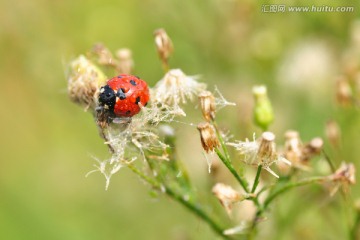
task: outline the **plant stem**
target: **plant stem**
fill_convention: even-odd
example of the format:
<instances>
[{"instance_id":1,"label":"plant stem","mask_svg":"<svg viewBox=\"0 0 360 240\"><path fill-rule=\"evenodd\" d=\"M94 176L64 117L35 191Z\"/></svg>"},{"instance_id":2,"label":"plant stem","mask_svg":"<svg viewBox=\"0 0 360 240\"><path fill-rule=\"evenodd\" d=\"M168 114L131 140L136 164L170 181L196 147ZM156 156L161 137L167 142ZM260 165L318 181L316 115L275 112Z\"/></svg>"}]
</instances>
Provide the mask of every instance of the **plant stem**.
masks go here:
<instances>
[{"instance_id":1,"label":"plant stem","mask_svg":"<svg viewBox=\"0 0 360 240\"><path fill-rule=\"evenodd\" d=\"M278 190L270 194L263 204L263 206L257 204L258 208L258 209L255 217L252 224L252 230L249 235L249 239L253 239L256 233L256 225L258 221L271 202L277 197L283 193L291 189L308 184L321 181L325 178L323 177L314 177L312 178L304 179L300 181L293 183L289 183L284 186ZM261 191L265 190L263 188ZM259 168L258 171L259 173Z\"/></svg>"},{"instance_id":2,"label":"plant stem","mask_svg":"<svg viewBox=\"0 0 360 240\"><path fill-rule=\"evenodd\" d=\"M193 203L185 199L180 195L173 191L172 189L165 185L160 184L159 182L151 178L150 178L144 174L132 164L128 164L129 169L132 171L144 180L154 188L158 190L162 191L165 193L170 197L184 206L189 210L206 222L212 229L212 230L225 239L231 239L231 238L223 233L224 231L213 219L198 206L197 206Z\"/></svg>"},{"instance_id":3,"label":"plant stem","mask_svg":"<svg viewBox=\"0 0 360 240\"><path fill-rule=\"evenodd\" d=\"M215 128L217 136L220 142L220 144L224 153L225 157L227 158L229 162L231 162L230 160L230 156L226 147L225 142L221 134L215 121L213 121L213 124Z\"/></svg>"},{"instance_id":4,"label":"plant stem","mask_svg":"<svg viewBox=\"0 0 360 240\"><path fill-rule=\"evenodd\" d=\"M330 158L324 150L322 150L324 156L327 162L330 167L332 172L335 173L336 170L335 167Z\"/></svg>"},{"instance_id":5,"label":"plant stem","mask_svg":"<svg viewBox=\"0 0 360 240\"><path fill-rule=\"evenodd\" d=\"M254 193L258 185L261 171L262 169L262 165L259 165L257 171L256 176L254 180L253 186L251 192L252 193Z\"/></svg>"},{"instance_id":6,"label":"plant stem","mask_svg":"<svg viewBox=\"0 0 360 240\"><path fill-rule=\"evenodd\" d=\"M229 170L232 174L237 180L245 191L245 192L249 193L249 191L247 187L248 184L245 179L242 178L236 171L232 165L224 155L216 148L215 150L218 156Z\"/></svg>"},{"instance_id":7,"label":"plant stem","mask_svg":"<svg viewBox=\"0 0 360 240\"><path fill-rule=\"evenodd\" d=\"M311 177L313 178L309 178L301 180L297 182L289 183L284 186L278 190L274 192L270 195L268 196L264 203L264 211L272 201L277 197L283 193L296 187L297 187L321 181L324 180L324 177Z\"/></svg>"},{"instance_id":8,"label":"plant stem","mask_svg":"<svg viewBox=\"0 0 360 240\"><path fill-rule=\"evenodd\" d=\"M350 233L350 238L351 240L355 240L358 239L357 236L358 228L360 224L360 213L358 210L356 213L355 221Z\"/></svg>"}]
</instances>

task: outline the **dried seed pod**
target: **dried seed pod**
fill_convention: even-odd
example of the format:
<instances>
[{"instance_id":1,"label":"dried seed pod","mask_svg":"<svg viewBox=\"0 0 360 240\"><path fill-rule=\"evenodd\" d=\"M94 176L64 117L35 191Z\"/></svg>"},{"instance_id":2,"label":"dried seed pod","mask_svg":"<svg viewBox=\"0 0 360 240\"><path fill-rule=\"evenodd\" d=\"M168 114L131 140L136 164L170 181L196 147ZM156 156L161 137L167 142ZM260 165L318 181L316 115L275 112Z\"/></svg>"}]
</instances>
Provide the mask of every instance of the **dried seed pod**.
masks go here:
<instances>
[{"instance_id":1,"label":"dried seed pod","mask_svg":"<svg viewBox=\"0 0 360 240\"><path fill-rule=\"evenodd\" d=\"M220 145L218 138L217 138L214 126L207 122L203 122L203 123L198 124L197 129L199 130L200 134L201 141L203 148L206 152L211 152L215 150L215 148L219 147Z\"/></svg>"},{"instance_id":2,"label":"dried seed pod","mask_svg":"<svg viewBox=\"0 0 360 240\"><path fill-rule=\"evenodd\" d=\"M206 121L210 122L210 121L215 119L215 99L212 93L208 91L203 91L198 95L203 116L204 117Z\"/></svg>"},{"instance_id":3,"label":"dried seed pod","mask_svg":"<svg viewBox=\"0 0 360 240\"><path fill-rule=\"evenodd\" d=\"M275 141L275 135L271 132L264 132L262 135L259 146L258 155L262 165L268 165L267 161L268 162L271 162L272 160L277 158L277 152L276 154L274 139Z\"/></svg>"},{"instance_id":4,"label":"dried seed pod","mask_svg":"<svg viewBox=\"0 0 360 240\"><path fill-rule=\"evenodd\" d=\"M164 66L168 67L168 60L170 56L173 51L173 45L171 40L164 29L158 29L154 31L155 40L155 44L160 58L164 65Z\"/></svg>"}]
</instances>

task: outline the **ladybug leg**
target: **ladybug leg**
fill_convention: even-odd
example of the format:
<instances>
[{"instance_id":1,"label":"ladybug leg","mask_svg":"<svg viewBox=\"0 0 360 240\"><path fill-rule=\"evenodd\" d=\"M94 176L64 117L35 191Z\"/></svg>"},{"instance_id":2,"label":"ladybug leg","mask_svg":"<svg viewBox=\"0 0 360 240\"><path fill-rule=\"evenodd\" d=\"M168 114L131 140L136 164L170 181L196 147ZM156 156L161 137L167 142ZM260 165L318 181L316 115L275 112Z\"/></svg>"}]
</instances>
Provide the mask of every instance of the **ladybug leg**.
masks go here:
<instances>
[{"instance_id":1,"label":"ladybug leg","mask_svg":"<svg viewBox=\"0 0 360 240\"><path fill-rule=\"evenodd\" d=\"M95 108L96 120L97 123L100 128L102 128L102 129L107 127L110 122L111 124L113 117L114 119L114 114L112 113L107 109L103 106L99 106Z\"/></svg>"}]
</instances>

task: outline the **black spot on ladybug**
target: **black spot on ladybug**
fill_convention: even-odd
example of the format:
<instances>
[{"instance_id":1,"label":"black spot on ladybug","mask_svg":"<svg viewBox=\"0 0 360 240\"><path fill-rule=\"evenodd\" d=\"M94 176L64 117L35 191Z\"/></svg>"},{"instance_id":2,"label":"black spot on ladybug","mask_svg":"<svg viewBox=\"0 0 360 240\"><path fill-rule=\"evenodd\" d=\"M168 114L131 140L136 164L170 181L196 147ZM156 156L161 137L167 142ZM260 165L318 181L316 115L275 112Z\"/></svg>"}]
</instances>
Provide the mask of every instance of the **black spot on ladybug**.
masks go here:
<instances>
[{"instance_id":1,"label":"black spot on ladybug","mask_svg":"<svg viewBox=\"0 0 360 240\"><path fill-rule=\"evenodd\" d=\"M123 77L119 75L118 77L117 75L117 78L121 78Z\"/></svg>"},{"instance_id":2,"label":"black spot on ladybug","mask_svg":"<svg viewBox=\"0 0 360 240\"><path fill-rule=\"evenodd\" d=\"M124 93L128 92L127 91L126 92L124 88L121 88L121 91Z\"/></svg>"},{"instance_id":3,"label":"black spot on ladybug","mask_svg":"<svg viewBox=\"0 0 360 240\"><path fill-rule=\"evenodd\" d=\"M138 104L140 102L140 98L139 95L136 99L135 104Z\"/></svg>"},{"instance_id":4,"label":"black spot on ladybug","mask_svg":"<svg viewBox=\"0 0 360 240\"><path fill-rule=\"evenodd\" d=\"M136 82L134 80L130 80L130 83L134 86L136 86Z\"/></svg>"},{"instance_id":5,"label":"black spot on ladybug","mask_svg":"<svg viewBox=\"0 0 360 240\"><path fill-rule=\"evenodd\" d=\"M116 96L120 98L122 100L126 99L126 96L123 90L125 89L122 88L118 89L118 90L116 94Z\"/></svg>"},{"instance_id":6,"label":"black spot on ladybug","mask_svg":"<svg viewBox=\"0 0 360 240\"><path fill-rule=\"evenodd\" d=\"M128 115L131 113L129 109L128 112L127 110L125 114Z\"/></svg>"},{"instance_id":7,"label":"black spot on ladybug","mask_svg":"<svg viewBox=\"0 0 360 240\"><path fill-rule=\"evenodd\" d=\"M106 85L100 89L99 100L100 105L104 106L104 107L106 106L109 110L113 110L115 105L116 97L114 90L108 85Z\"/></svg>"}]
</instances>

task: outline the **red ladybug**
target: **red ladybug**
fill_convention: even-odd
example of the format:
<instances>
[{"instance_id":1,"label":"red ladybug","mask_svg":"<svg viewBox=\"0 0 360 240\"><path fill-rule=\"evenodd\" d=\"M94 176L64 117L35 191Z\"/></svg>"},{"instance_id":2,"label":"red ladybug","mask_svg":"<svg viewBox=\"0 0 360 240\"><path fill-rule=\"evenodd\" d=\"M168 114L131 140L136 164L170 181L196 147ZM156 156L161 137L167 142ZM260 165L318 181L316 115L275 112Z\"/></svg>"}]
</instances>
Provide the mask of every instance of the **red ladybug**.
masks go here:
<instances>
[{"instance_id":1,"label":"red ladybug","mask_svg":"<svg viewBox=\"0 0 360 240\"><path fill-rule=\"evenodd\" d=\"M135 115L141 110L140 106L146 106L149 99L149 90L146 82L138 77L126 74L122 74L107 81L107 85L101 87L99 97L99 103L101 107L111 115L115 115L117 117L130 117Z\"/></svg>"}]
</instances>

